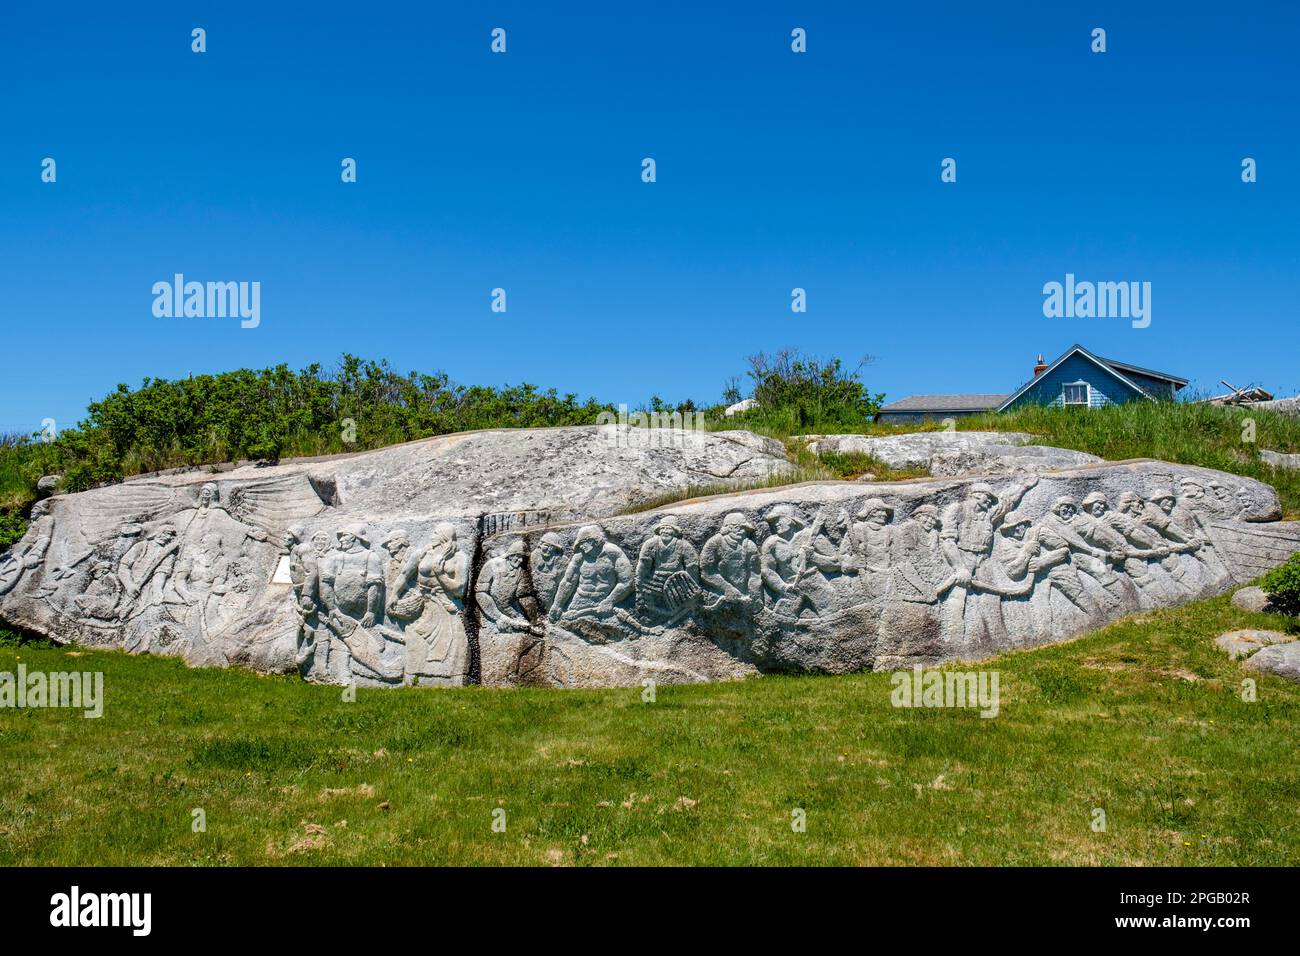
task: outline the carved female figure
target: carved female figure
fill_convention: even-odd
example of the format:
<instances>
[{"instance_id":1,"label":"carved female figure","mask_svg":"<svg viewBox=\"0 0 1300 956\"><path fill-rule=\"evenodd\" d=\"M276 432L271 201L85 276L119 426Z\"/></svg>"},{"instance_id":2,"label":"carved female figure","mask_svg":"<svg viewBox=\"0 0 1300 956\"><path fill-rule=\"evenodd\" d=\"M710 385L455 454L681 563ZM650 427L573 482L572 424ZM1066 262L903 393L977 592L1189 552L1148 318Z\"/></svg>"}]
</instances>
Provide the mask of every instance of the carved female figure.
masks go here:
<instances>
[{"instance_id":1,"label":"carved female figure","mask_svg":"<svg viewBox=\"0 0 1300 956\"><path fill-rule=\"evenodd\" d=\"M406 679L412 683L458 686L464 684L469 673L470 657L468 638L464 621L464 600L469 568L469 556L458 547L455 527L448 523L441 523L434 527L431 542L420 558L417 567L416 587L425 600L420 615L405 627L406 657Z\"/></svg>"}]
</instances>

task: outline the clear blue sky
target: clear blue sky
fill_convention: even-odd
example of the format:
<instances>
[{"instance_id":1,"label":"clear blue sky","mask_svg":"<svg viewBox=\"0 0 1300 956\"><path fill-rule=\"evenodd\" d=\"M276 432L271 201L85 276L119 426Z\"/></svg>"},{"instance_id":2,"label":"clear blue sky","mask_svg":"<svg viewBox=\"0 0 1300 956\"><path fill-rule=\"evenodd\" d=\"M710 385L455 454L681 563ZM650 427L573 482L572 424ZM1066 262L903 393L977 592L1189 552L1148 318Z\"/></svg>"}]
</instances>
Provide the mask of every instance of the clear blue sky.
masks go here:
<instances>
[{"instance_id":1,"label":"clear blue sky","mask_svg":"<svg viewBox=\"0 0 1300 956\"><path fill-rule=\"evenodd\" d=\"M1099 354L1182 375L1209 389L1222 377L1290 394L1300 390L1300 7L1293 3L387 3L8 4L0 47L0 304L8 346L0 388L0 428L71 423L116 383L249 366L331 364L344 350L476 384L532 382L616 402L715 398L749 352L792 345L820 355L877 356L866 380L892 399L924 391L1010 391L1029 376L1036 352L1052 357L1077 340ZM261 327L246 330L230 319L155 319L150 286L179 272L193 279L261 282ZM1120 319L1044 318L1041 286L1070 272L1082 279L1152 282L1152 325L1141 330ZM492 27L508 30L505 56L488 51ZM359 182L339 181L343 156L357 158ZM507 289L509 312L489 311L490 289ZM1090 30L1107 29L1108 53L1090 53ZM807 289L808 313L790 312L790 289ZM1259 183L1240 182L1244 156L1258 160ZM192 27L207 29L208 53L190 52ZM807 29L808 53L791 53L790 30ZM940 183L942 158L958 160L958 182ZM56 158L58 183L41 184L40 161ZM644 156L657 159L658 183L639 181Z\"/></svg>"}]
</instances>

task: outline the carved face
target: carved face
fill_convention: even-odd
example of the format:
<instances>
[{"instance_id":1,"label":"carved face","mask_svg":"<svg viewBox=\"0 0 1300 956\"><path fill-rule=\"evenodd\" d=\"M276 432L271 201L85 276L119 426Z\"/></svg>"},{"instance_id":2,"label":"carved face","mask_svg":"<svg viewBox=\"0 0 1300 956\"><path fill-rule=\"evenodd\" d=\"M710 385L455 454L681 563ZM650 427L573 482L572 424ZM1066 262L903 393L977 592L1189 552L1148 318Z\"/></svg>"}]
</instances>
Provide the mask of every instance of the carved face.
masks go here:
<instances>
[{"instance_id":1,"label":"carved face","mask_svg":"<svg viewBox=\"0 0 1300 956\"><path fill-rule=\"evenodd\" d=\"M1029 526L1028 522L1021 522L1011 526L1007 529L1010 537L1018 541L1023 541Z\"/></svg>"},{"instance_id":2,"label":"carved face","mask_svg":"<svg viewBox=\"0 0 1300 956\"><path fill-rule=\"evenodd\" d=\"M657 530L657 535L666 541L671 541L681 535L680 529L670 525L662 525Z\"/></svg>"},{"instance_id":3,"label":"carved face","mask_svg":"<svg viewBox=\"0 0 1300 956\"><path fill-rule=\"evenodd\" d=\"M539 550L544 560L549 562L553 560L562 553L562 549L552 543L546 542L539 545Z\"/></svg>"},{"instance_id":4,"label":"carved face","mask_svg":"<svg viewBox=\"0 0 1300 956\"><path fill-rule=\"evenodd\" d=\"M388 541L386 547L392 557L399 558L402 556L409 546L409 542L404 538L395 538Z\"/></svg>"},{"instance_id":5,"label":"carved face","mask_svg":"<svg viewBox=\"0 0 1300 956\"><path fill-rule=\"evenodd\" d=\"M1072 504L1064 503L1059 505L1054 509L1056 514L1062 521L1069 522L1076 516L1076 508Z\"/></svg>"},{"instance_id":6,"label":"carved face","mask_svg":"<svg viewBox=\"0 0 1300 956\"><path fill-rule=\"evenodd\" d=\"M867 522L876 528L882 527L889 522L889 513L887 509L881 508L875 508L867 515Z\"/></svg>"},{"instance_id":7,"label":"carved face","mask_svg":"<svg viewBox=\"0 0 1300 956\"><path fill-rule=\"evenodd\" d=\"M1184 497L1193 501L1200 500L1204 495L1204 489L1198 485L1192 484L1186 484L1184 487Z\"/></svg>"},{"instance_id":8,"label":"carved face","mask_svg":"<svg viewBox=\"0 0 1300 956\"><path fill-rule=\"evenodd\" d=\"M1099 518L1103 516L1107 509L1105 502L1098 501L1093 503L1089 506L1089 512L1095 517Z\"/></svg>"},{"instance_id":9,"label":"carved face","mask_svg":"<svg viewBox=\"0 0 1300 956\"><path fill-rule=\"evenodd\" d=\"M329 535L323 532L315 534L312 540L313 546L317 553L323 555L329 548Z\"/></svg>"},{"instance_id":10,"label":"carved face","mask_svg":"<svg viewBox=\"0 0 1300 956\"><path fill-rule=\"evenodd\" d=\"M177 532L171 527L159 530L156 539L160 546L166 547L171 544L177 537Z\"/></svg>"},{"instance_id":11,"label":"carved face","mask_svg":"<svg viewBox=\"0 0 1300 956\"><path fill-rule=\"evenodd\" d=\"M790 518L783 516L779 516L772 521L772 527L776 534L783 538L789 538L793 532L794 524Z\"/></svg>"},{"instance_id":12,"label":"carved face","mask_svg":"<svg viewBox=\"0 0 1300 956\"><path fill-rule=\"evenodd\" d=\"M524 562L524 553L512 551L507 553L505 556L507 564L516 569L521 568Z\"/></svg>"},{"instance_id":13,"label":"carved face","mask_svg":"<svg viewBox=\"0 0 1300 956\"><path fill-rule=\"evenodd\" d=\"M352 550L356 542L356 538L348 532L344 531L339 533L338 538L340 546L343 550L348 551Z\"/></svg>"},{"instance_id":14,"label":"carved face","mask_svg":"<svg viewBox=\"0 0 1300 956\"><path fill-rule=\"evenodd\" d=\"M578 550L586 557L590 559L595 557L599 554L601 547L601 542L597 539L593 537L587 537L577 543Z\"/></svg>"},{"instance_id":15,"label":"carved face","mask_svg":"<svg viewBox=\"0 0 1300 956\"><path fill-rule=\"evenodd\" d=\"M1169 514L1173 509L1175 502L1172 497L1163 497L1157 501L1158 506L1164 513Z\"/></svg>"},{"instance_id":16,"label":"carved face","mask_svg":"<svg viewBox=\"0 0 1300 956\"><path fill-rule=\"evenodd\" d=\"M987 511L995 504L996 498L986 492L977 492L974 497L974 501L976 508L980 511Z\"/></svg>"},{"instance_id":17,"label":"carved face","mask_svg":"<svg viewBox=\"0 0 1300 956\"><path fill-rule=\"evenodd\" d=\"M201 488L199 498L200 504L204 507L209 506L215 496L215 490L211 485L206 485Z\"/></svg>"},{"instance_id":18,"label":"carved face","mask_svg":"<svg viewBox=\"0 0 1300 956\"><path fill-rule=\"evenodd\" d=\"M929 533L939 527L939 521L933 516L927 513L922 513L917 519L920 525Z\"/></svg>"},{"instance_id":19,"label":"carved face","mask_svg":"<svg viewBox=\"0 0 1300 956\"><path fill-rule=\"evenodd\" d=\"M722 533L725 540L734 547L739 545L747 535L746 529L740 525L730 525L723 528Z\"/></svg>"}]
</instances>

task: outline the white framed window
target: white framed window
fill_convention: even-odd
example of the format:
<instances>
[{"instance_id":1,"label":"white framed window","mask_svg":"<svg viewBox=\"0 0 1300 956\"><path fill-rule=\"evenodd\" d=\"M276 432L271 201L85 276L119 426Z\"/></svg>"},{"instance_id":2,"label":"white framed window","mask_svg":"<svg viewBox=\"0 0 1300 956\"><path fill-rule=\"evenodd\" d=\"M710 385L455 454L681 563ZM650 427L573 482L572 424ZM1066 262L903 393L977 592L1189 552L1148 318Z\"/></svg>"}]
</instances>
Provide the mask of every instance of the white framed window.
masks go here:
<instances>
[{"instance_id":1,"label":"white framed window","mask_svg":"<svg viewBox=\"0 0 1300 956\"><path fill-rule=\"evenodd\" d=\"M1090 387L1087 382L1080 382L1063 384L1062 401L1065 406L1090 406Z\"/></svg>"}]
</instances>

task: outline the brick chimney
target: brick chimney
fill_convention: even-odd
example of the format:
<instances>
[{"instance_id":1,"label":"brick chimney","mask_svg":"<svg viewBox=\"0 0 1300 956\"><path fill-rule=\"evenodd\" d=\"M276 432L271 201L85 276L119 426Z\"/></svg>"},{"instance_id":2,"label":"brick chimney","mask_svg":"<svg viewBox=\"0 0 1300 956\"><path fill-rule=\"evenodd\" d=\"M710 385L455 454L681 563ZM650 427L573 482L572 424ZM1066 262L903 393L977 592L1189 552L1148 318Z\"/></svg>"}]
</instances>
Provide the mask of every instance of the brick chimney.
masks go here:
<instances>
[{"instance_id":1,"label":"brick chimney","mask_svg":"<svg viewBox=\"0 0 1300 956\"><path fill-rule=\"evenodd\" d=\"M1048 367L1044 360L1044 356L1040 353L1037 358L1037 362L1033 371L1034 378L1039 377Z\"/></svg>"}]
</instances>

